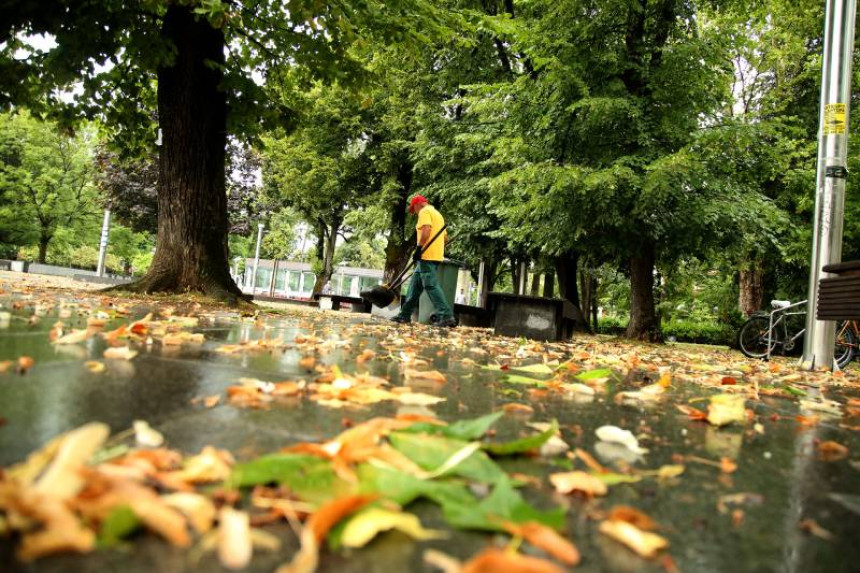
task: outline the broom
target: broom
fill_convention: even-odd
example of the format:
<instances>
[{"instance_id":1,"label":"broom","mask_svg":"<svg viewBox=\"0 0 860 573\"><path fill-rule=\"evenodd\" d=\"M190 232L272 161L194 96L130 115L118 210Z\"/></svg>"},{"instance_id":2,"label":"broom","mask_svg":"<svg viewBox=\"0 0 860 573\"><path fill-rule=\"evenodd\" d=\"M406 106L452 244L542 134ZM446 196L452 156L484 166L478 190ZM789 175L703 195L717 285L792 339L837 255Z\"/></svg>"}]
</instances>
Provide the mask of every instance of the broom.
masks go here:
<instances>
[{"instance_id":1,"label":"broom","mask_svg":"<svg viewBox=\"0 0 860 573\"><path fill-rule=\"evenodd\" d=\"M381 308L389 306L398 296L398 292L404 281L404 276L418 262L412 259L397 276L387 284L376 285L371 288L360 293L362 299L372 304ZM419 251L422 256L426 251L445 230L447 227L447 222Z\"/></svg>"}]
</instances>

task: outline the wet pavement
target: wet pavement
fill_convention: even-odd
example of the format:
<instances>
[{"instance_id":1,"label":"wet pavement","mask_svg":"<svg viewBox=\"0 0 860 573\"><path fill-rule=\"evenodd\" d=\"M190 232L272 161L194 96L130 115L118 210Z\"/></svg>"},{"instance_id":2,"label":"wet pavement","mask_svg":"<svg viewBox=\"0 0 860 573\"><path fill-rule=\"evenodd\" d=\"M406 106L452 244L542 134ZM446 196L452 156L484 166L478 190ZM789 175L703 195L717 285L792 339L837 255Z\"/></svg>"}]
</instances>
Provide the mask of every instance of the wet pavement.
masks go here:
<instances>
[{"instance_id":1,"label":"wet pavement","mask_svg":"<svg viewBox=\"0 0 860 573\"><path fill-rule=\"evenodd\" d=\"M373 417L422 412L450 421L496 412L508 403L530 404L534 413L507 415L498 422L496 439L514 438L524 433L526 422L558 421L570 449L583 448L609 467L625 469L625 463L597 447L596 428L609 424L632 430L649 451L631 464L641 470L682 463L686 471L678 477L613 485L606 497L590 499L556 495L545 478L550 473L572 469L571 459L534 457L501 459L504 470L537 476L542 484L523 487L522 494L540 508L567 507L567 533L584 555L577 570L622 572L677 569L681 571L856 571L860 562L860 419L841 409L836 416L801 408L798 392L813 400L819 393L843 405L860 394L856 363L846 376L795 374L791 362L776 360L774 366L743 358L738 352L679 346L665 347L642 346L582 335L569 344L538 344L494 337L485 330L392 326L363 315L300 310L244 316L232 312L176 307L173 316L194 315L199 322L185 331L205 334L205 342L173 347L154 341L131 344L140 354L132 360L104 360L106 371L94 374L84 362L101 359L108 342L96 335L79 344L51 345L48 334L56 321L81 329L96 310L128 312L109 319L101 331L109 331L161 308L57 291L19 293L7 284L0 314L0 362L30 355L36 364L24 374L0 373L0 468L20 461L54 437L91 421L106 422L114 435L128 430L134 420L145 420L164 435L170 448L193 454L208 444L231 451L238 460L249 459L300 442L324 442L350 426ZM367 372L389 379L394 386L405 385L402 359L422 358L447 377L447 384L422 384L418 389L447 399L433 406L405 406L388 401L363 407L331 408L301 396L255 408L239 408L224 399L226 389L244 377L266 381L313 380L316 374L299 361L311 354L320 366L338 364L345 373ZM174 548L150 534L140 534L128 545L83 556L53 556L26 565L14 560L14 540L0 538L0 571L150 571L221 570L215 557ZM507 536L457 531L446 541L415 542L400 533L384 533L364 549L322 553L320 571L410 571L433 570L422 562L422 551L432 546L464 560L490 544L503 544ZM579 360L584 371L607 366L614 371L604 394L571 396L528 385L507 382L505 372L483 369L482 365L533 362ZM654 519L670 543L667 559L645 560L596 530L601 513L619 504L634 506ZM764 389L790 379L794 393L747 400L754 417L745 424L719 428L690 418L675 407L678 403L703 408L702 399L725 390L749 393L754 383ZM268 572L291 557L298 543L285 525L270 527L286 544L278 554L256 553L250 570ZM672 373L672 385L662 400L619 403L615 394L653 383L662 371ZM425 501L408 506L428 528L448 529L438 507ZM225 345L280 338L286 343L279 349L229 354L218 351ZM848 458L824 462L816 445L829 439L848 447ZM220 404L209 408L194 400L221 394ZM799 524L811 519L825 531L813 535ZM737 465L737 471L722 472L718 462L726 457ZM377 357L359 365L355 357L370 348ZM315 337L313 344L295 342L297 337Z\"/></svg>"}]
</instances>

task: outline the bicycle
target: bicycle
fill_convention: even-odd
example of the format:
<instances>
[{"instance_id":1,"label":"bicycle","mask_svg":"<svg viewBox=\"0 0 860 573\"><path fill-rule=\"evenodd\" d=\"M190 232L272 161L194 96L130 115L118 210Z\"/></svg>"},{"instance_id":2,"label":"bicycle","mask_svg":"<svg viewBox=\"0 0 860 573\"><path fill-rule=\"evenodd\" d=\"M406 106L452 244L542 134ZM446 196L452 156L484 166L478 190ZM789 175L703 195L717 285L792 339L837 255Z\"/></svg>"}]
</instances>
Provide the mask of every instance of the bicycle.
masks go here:
<instances>
[{"instance_id":1,"label":"bicycle","mask_svg":"<svg viewBox=\"0 0 860 573\"><path fill-rule=\"evenodd\" d=\"M785 354L792 352L799 344L805 332L805 327L796 328L794 324L797 320L791 317L805 317L806 310L791 312L793 308L805 306L807 301L795 302L775 300L770 303L773 309L770 313L762 312L756 313L743 324L739 331L737 341L740 349L747 357L768 359L778 348ZM851 362L858 350L858 340L860 340L860 328L856 321L841 321L837 326L834 360L839 369L843 369Z\"/></svg>"}]
</instances>

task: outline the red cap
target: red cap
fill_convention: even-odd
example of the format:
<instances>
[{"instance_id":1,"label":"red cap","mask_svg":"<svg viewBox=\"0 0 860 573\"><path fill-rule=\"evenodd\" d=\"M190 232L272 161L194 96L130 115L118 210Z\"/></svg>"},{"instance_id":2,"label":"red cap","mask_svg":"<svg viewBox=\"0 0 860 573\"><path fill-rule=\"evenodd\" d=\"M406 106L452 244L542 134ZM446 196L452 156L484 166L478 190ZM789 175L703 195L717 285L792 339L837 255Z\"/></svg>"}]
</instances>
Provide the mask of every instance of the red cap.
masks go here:
<instances>
[{"instance_id":1,"label":"red cap","mask_svg":"<svg viewBox=\"0 0 860 573\"><path fill-rule=\"evenodd\" d=\"M420 204L427 203L427 199L421 195L415 195L411 200L408 209L410 213L415 213L415 207Z\"/></svg>"}]
</instances>

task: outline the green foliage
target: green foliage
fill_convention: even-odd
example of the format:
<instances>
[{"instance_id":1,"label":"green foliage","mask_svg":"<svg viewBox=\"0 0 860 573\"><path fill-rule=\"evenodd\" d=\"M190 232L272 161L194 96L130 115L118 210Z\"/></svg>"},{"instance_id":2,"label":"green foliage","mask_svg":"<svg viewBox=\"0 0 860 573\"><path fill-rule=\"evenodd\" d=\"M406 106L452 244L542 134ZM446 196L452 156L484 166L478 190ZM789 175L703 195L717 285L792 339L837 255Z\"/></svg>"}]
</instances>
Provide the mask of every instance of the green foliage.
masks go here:
<instances>
[{"instance_id":1,"label":"green foliage","mask_svg":"<svg viewBox=\"0 0 860 573\"><path fill-rule=\"evenodd\" d=\"M49 245L61 229L85 232L98 224L100 205L96 189L92 182L92 132L84 131L74 137L61 133L55 124L40 121L25 113L0 114L0 243L18 246L36 245L41 248L37 258L44 259Z\"/></svg>"},{"instance_id":2,"label":"green foliage","mask_svg":"<svg viewBox=\"0 0 860 573\"><path fill-rule=\"evenodd\" d=\"M734 345L737 336L738 326L731 324L703 321L678 319L662 323L662 331L666 337L672 337L679 342L684 342L730 346Z\"/></svg>"}]
</instances>

